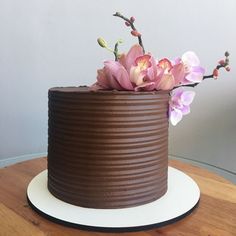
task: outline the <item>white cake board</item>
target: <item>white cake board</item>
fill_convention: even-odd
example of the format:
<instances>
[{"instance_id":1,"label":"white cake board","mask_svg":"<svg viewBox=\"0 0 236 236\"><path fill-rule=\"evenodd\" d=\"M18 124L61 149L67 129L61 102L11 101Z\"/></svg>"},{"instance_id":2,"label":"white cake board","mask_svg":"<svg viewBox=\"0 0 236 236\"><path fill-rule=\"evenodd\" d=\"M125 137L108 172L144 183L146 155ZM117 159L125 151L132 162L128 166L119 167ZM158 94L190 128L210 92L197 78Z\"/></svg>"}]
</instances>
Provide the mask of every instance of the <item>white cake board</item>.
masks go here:
<instances>
[{"instance_id":1,"label":"white cake board","mask_svg":"<svg viewBox=\"0 0 236 236\"><path fill-rule=\"evenodd\" d=\"M47 185L47 169L34 177L28 186L27 193L28 200L31 207L42 215L51 220L62 224L88 230L108 232L128 232L145 230L166 225L177 221L190 214L192 211L198 204L200 197L200 190L194 180L182 172L174 168L170 167L168 169L168 190L164 196L153 202L136 207L117 209L95 209L76 206L62 201L53 196L48 190Z\"/></svg>"}]
</instances>

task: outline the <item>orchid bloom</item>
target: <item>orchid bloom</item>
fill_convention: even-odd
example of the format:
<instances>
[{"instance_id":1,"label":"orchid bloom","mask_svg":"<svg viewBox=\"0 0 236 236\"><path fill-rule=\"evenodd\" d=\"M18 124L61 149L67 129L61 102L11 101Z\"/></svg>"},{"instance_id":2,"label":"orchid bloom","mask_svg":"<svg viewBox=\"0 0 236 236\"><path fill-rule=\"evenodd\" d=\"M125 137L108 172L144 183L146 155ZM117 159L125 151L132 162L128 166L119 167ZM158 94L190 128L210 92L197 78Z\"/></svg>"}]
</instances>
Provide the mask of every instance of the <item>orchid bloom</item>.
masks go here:
<instances>
[{"instance_id":1,"label":"orchid bloom","mask_svg":"<svg viewBox=\"0 0 236 236\"><path fill-rule=\"evenodd\" d=\"M136 91L142 88L144 90L154 90L159 80L162 75L162 71L158 70L155 59L149 54L146 54L137 58L136 57L135 64L130 69L130 78L131 82L135 84L135 89Z\"/></svg>"},{"instance_id":2,"label":"orchid bloom","mask_svg":"<svg viewBox=\"0 0 236 236\"><path fill-rule=\"evenodd\" d=\"M184 67L182 63L180 62L179 62L175 64L170 62L167 58L163 58L165 59L160 60L158 64L159 68L163 69L163 75L157 87L157 89L166 90L170 90L174 88L184 77Z\"/></svg>"},{"instance_id":3,"label":"orchid bloom","mask_svg":"<svg viewBox=\"0 0 236 236\"><path fill-rule=\"evenodd\" d=\"M128 51L127 55L123 54L121 56L119 60L119 61L126 69L129 74L130 81L132 82L135 91L142 89L147 91L152 90L154 90L159 80L162 75L162 71L158 69L157 64L156 66L156 61L152 55L150 54L143 54L143 50L141 46L139 45L135 45Z\"/></svg>"},{"instance_id":4,"label":"orchid bloom","mask_svg":"<svg viewBox=\"0 0 236 236\"><path fill-rule=\"evenodd\" d=\"M190 105L192 102L195 96L195 92L193 91L185 91L181 88L178 88L173 91L171 95L171 99L169 103L169 118L171 122L174 126L182 119L183 115L186 115L190 113Z\"/></svg>"},{"instance_id":5,"label":"orchid bloom","mask_svg":"<svg viewBox=\"0 0 236 236\"><path fill-rule=\"evenodd\" d=\"M151 67L152 65L150 61L151 56L149 55L142 55L144 56L137 57L135 61L135 65L131 66L130 71L130 79L134 84L138 86L143 84L144 82L144 78L147 74L147 69Z\"/></svg>"},{"instance_id":6,"label":"orchid bloom","mask_svg":"<svg viewBox=\"0 0 236 236\"><path fill-rule=\"evenodd\" d=\"M143 54L143 48L139 45L134 45L129 51L126 55L122 54L118 61L114 61L110 60L104 62L104 66L103 69L98 70L97 78L97 82L92 87L92 89L105 89L128 90L134 90L136 91L142 88L144 90L154 90L160 79L162 75L162 71L159 69L157 67L155 59L149 54Z\"/></svg>"},{"instance_id":7,"label":"orchid bloom","mask_svg":"<svg viewBox=\"0 0 236 236\"><path fill-rule=\"evenodd\" d=\"M176 59L172 62L165 58L159 61L158 66L163 69L164 73L157 87L157 89L166 90L170 90L174 88L175 86L201 82L203 78L203 76L205 72L204 68L200 66L200 62L197 56L194 52L189 51L189 52L184 53L182 57Z\"/></svg>"},{"instance_id":8,"label":"orchid bloom","mask_svg":"<svg viewBox=\"0 0 236 236\"><path fill-rule=\"evenodd\" d=\"M159 83L157 88L163 90L169 90L173 88L175 84L174 77L171 72L171 70L173 67L171 63L168 59L164 58L165 59L160 60L158 64L158 65L162 70L163 68L163 75Z\"/></svg>"},{"instance_id":9,"label":"orchid bloom","mask_svg":"<svg viewBox=\"0 0 236 236\"><path fill-rule=\"evenodd\" d=\"M129 79L129 75L128 74L124 67L119 63L119 62L110 60L104 62L104 68L100 70L98 70L98 74L97 78L98 84L101 88L106 89L128 90L133 90L133 87Z\"/></svg>"},{"instance_id":10,"label":"orchid bloom","mask_svg":"<svg viewBox=\"0 0 236 236\"><path fill-rule=\"evenodd\" d=\"M202 81L205 70L204 68L200 66L200 61L196 54L194 52L190 51L187 52L182 55L182 56L181 60L184 65L184 69L185 75L184 79L181 82L180 80L181 84L185 84L198 83Z\"/></svg>"},{"instance_id":11,"label":"orchid bloom","mask_svg":"<svg viewBox=\"0 0 236 236\"><path fill-rule=\"evenodd\" d=\"M105 89L128 90L132 90L137 91L142 89L148 91L155 90L172 90L176 86L200 82L203 78L204 70L200 65L200 61L194 52L185 52L182 57L176 59L172 62L166 58L162 59L157 63L153 56L150 54L143 54L143 48L139 45L133 45L127 54L122 54L117 61L109 60L104 62L104 66L103 69L98 70L97 77L97 82L92 87L92 89Z\"/></svg>"}]
</instances>

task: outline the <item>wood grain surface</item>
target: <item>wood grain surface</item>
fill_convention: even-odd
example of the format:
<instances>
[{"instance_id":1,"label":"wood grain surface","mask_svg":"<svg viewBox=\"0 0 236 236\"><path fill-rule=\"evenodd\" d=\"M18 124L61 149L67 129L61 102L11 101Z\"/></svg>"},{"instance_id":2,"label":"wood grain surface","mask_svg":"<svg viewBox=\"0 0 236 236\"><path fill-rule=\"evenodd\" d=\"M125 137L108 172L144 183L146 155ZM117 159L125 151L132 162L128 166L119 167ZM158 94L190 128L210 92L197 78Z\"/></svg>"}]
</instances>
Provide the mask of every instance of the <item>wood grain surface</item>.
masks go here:
<instances>
[{"instance_id":1,"label":"wood grain surface","mask_svg":"<svg viewBox=\"0 0 236 236\"><path fill-rule=\"evenodd\" d=\"M199 185L201 192L201 198L199 206L187 217L173 224L167 226L146 231L130 233L104 233L84 231L77 229L66 227L52 222L39 215L29 207L26 197L26 190L29 183L33 177L46 168L47 164L46 157L24 162L0 169L0 236L16 236L20 235L25 236L47 236L64 236L72 235L87 236L116 235L120 234L124 236L189 236L236 236L236 186L223 178L204 169L174 160L169 161L170 166L174 167L186 173L194 179Z\"/></svg>"}]
</instances>

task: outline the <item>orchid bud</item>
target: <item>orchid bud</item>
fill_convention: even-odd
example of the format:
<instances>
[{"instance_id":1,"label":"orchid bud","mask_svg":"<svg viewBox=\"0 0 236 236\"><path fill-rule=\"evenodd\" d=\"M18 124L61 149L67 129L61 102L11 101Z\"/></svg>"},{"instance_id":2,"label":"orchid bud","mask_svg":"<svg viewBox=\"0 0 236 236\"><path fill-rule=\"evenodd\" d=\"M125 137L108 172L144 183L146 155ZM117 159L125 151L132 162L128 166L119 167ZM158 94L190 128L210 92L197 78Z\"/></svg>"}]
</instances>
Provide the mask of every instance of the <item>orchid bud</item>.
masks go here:
<instances>
[{"instance_id":1,"label":"orchid bud","mask_svg":"<svg viewBox=\"0 0 236 236\"><path fill-rule=\"evenodd\" d=\"M131 22L133 23L135 20L136 19L132 16L130 19Z\"/></svg>"},{"instance_id":2,"label":"orchid bud","mask_svg":"<svg viewBox=\"0 0 236 236\"><path fill-rule=\"evenodd\" d=\"M231 69L228 65L227 67L226 65L225 70L229 72Z\"/></svg>"},{"instance_id":3,"label":"orchid bud","mask_svg":"<svg viewBox=\"0 0 236 236\"><path fill-rule=\"evenodd\" d=\"M122 44L124 42L123 39L119 39L117 42L120 44Z\"/></svg>"},{"instance_id":4,"label":"orchid bud","mask_svg":"<svg viewBox=\"0 0 236 236\"><path fill-rule=\"evenodd\" d=\"M213 71L213 75L214 79L217 79L219 74L218 68L217 70L216 67Z\"/></svg>"},{"instance_id":5,"label":"orchid bud","mask_svg":"<svg viewBox=\"0 0 236 236\"><path fill-rule=\"evenodd\" d=\"M121 13L119 12L117 12L113 15L121 16Z\"/></svg>"},{"instance_id":6,"label":"orchid bud","mask_svg":"<svg viewBox=\"0 0 236 236\"><path fill-rule=\"evenodd\" d=\"M125 21L125 24L128 28L130 25L131 24L127 21Z\"/></svg>"},{"instance_id":7,"label":"orchid bud","mask_svg":"<svg viewBox=\"0 0 236 236\"><path fill-rule=\"evenodd\" d=\"M227 57L230 55L228 51L226 51L225 54L226 58Z\"/></svg>"},{"instance_id":8,"label":"orchid bud","mask_svg":"<svg viewBox=\"0 0 236 236\"><path fill-rule=\"evenodd\" d=\"M223 59L218 62L218 63L223 66L225 65L225 60Z\"/></svg>"},{"instance_id":9,"label":"orchid bud","mask_svg":"<svg viewBox=\"0 0 236 236\"><path fill-rule=\"evenodd\" d=\"M138 37L142 35L136 30L132 30L131 33L133 36Z\"/></svg>"},{"instance_id":10,"label":"orchid bud","mask_svg":"<svg viewBox=\"0 0 236 236\"><path fill-rule=\"evenodd\" d=\"M100 37L100 38L97 39L98 44L102 47L105 48L107 48L107 43L104 39Z\"/></svg>"}]
</instances>

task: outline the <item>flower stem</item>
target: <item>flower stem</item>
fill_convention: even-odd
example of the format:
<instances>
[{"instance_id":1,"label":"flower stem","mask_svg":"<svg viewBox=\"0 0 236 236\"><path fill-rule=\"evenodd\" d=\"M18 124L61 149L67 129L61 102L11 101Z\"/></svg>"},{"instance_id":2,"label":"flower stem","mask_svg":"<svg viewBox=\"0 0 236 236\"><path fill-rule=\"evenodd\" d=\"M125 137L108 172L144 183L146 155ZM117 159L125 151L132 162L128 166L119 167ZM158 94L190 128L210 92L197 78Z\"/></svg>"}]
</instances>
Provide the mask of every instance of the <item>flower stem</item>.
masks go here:
<instances>
[{"instance_id":1,"label":"flower stem","mask_svg":"<svg viewBox=\"0 0 236 236\"><path fill-rule=\"evenodd\" d=\"M200 84L200 82L198 83L188 84L184 85L176 86L174 89L178 87L195 87L199 84ZM208 75L203 76L203 79L201 80L209 79L210 78L214 78L214 75L212 74ZM218 66L215 68L219 69L223 67L225 66L219 66L221 67Z\"/></svg>"},{"instance_id":2,"label":"flower stem","mask_svg":"<svg viewBox=\"0 0 236 236\"><path fill-rule=\"evenodd\" d=\"M225 52L225 63L223 64L219 64L214 68L217 70L221 69L222 68L227 68L225 67L229 66L229 53L227 52ZM199 82L197 83L182 85L180 85L173 88L174 89L181 87L195 87L199 84L201 83ZM211 78L215 78L214 73L211 73L213 74L203 76L203 77L202 81L203 80Z\"/></svg>"},{"instance_id":3,"label":"flower stem","mask_svg":"<svg viewBox=\"0 0 236 236\"><path fill-rule=\"evenodd\" d=\"M129 19L121 14L122 13L117 12L114 14L112 15L120 18L124 20L124 21L129 23L131 28L133 29L131 30L137 31L136 27L135 27L133 22ZM145 53L145 51L142 40L141 35L139 35L138 38L139 45L142 47L143 51L144 55Z\"/></svg>"},{"instance_id":4,"label":"flower stem","mask_svg":"<svg viewBox=\"0 0 236 236\"><path fill-rule=\"evenodd\" d=\"M116 42L113 53L114 53L115 59L115 61L118 61L118 57L119 59L118 54L118 48L119 42Z\"/></svg>"}]
</instances>

